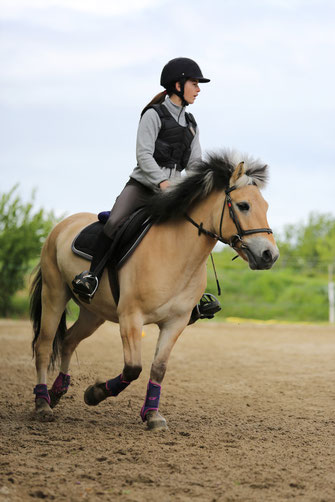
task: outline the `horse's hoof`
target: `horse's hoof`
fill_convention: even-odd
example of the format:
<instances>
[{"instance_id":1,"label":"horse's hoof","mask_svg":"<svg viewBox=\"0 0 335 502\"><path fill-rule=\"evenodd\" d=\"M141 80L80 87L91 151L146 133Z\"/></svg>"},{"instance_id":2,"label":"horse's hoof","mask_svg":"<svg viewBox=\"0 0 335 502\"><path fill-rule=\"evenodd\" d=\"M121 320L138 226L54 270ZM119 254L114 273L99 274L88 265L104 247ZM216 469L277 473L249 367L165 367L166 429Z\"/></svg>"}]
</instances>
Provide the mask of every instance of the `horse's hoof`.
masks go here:
<instances>
[{"instance_id":1,"label":"horse's hoof","mask_svg":"<svg viewBox=\"0 0 335 502\"><path fill-rule=\"evenodd\" d=\"M147 426L149 430L161 431L168 430L168 427L165 418L160 415L157 411L149 411L146 416Z\"/></svg>"},{"instance_id":2,"label":"horse's hoof","mask_svg":"<svg viewBox=\"0 0 335 502\"><path fill-rule=\"evenodd\" d=\"M53 412L47 401L45 399L37 398L35 404L35 413L37 418L42 422L49 422L54 420Z\"/></svg>"},{"instance_id":3,"label":"horse's hoof","mask_svg":"<svg viewBox=\"0 0 335 502\"><path fill-rule=\"evenodd\" d=\"M89 386L86 390L84 394L84 401L87 405L91 406L95 406L108 397L108 395L105 388L105 383L100 383L102 384L97 384Z\"/></svg>"}]
</instances>

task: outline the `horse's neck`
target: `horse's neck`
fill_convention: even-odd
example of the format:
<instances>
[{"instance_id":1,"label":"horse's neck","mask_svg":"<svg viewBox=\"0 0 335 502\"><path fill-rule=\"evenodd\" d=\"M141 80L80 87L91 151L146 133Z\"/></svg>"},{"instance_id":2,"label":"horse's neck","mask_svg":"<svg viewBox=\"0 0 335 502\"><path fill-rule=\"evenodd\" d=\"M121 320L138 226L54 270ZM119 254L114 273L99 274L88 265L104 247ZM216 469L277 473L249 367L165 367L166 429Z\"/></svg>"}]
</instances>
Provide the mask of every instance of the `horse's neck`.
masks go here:
<instances>
[{"instance_id":1,"label":"horse's neck","mask_svg":"<svg viewBox=\"0 0 335 502\"><path fill-rule=\"evenodd\" d=\"M195 205L195 206L192 210L188 212L189 216L199 225L202 224L203 228L210 231L213 231L213 208L215 205L216 196L212 194L206 198L206 199ZM193 235L193 239L197 246L201 243L201 252L204 252L208 256L212 250L216 243L215 239L204 234L199 235L199 231L197 227L196 227L188 221L186 221L185 227L192 227L189 229ZM194 234L196 237L194 240Z\"/></svg>"},{"instance_id":2,"label":"horse's neck","mask_svg":"<svg viewBox=\"0 0 335 502\"><path fill-rule=\"evenodd\" d=\"M192 209L188 211L189 216L198 224L203 223L203 227L210 231L214 231L213 224L213 209L215 208L218 198L218 193L212 193L203 200L197 203Z\"/></svg>"},{"instance_id":3,"label":"horse's neck","mask_svg":"<svg viewBox=\"0 0 335 502\"><path fill-rule=\"evenodd\" d=\"M214 239L203 234L199 235L198 228L193 225L186 218L177 222L170 222L162 225L165 227L162 236L165 235L169 242L175 242L178 247L178 257L186 268L192 267L197 268L207 261L209 255L216 243ZM212 229L212 213L213 201L211 196L199 203L188 212L192 219L199 224L203 223L203 228Z\"/></svg>"}]
</instances>

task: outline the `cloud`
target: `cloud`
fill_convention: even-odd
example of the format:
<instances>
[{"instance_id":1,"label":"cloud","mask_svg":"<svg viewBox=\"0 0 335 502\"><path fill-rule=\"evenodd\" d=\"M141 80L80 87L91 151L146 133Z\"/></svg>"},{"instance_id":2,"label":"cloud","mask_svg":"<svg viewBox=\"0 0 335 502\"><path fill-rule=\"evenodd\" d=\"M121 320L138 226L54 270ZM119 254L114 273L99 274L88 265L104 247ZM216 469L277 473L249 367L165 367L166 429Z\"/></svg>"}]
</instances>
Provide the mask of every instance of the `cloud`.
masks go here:
<instances>
[{"instance_id":1,"label":"cloud","mask_svg":"<svg viewBox=\"0 0 335 502\"><path fill-rule=\"evenodd\" d=\"M262 158L272 166L269 197L271 219L270 224L276 226L304 215L317 203L313 195L316 171L327 184L322 189L320 210L333 207L333 162L334 154L333 129L335 70L331 63L335 49L335 34L332 24L334 3L320 0L210 0L206 3L199 0L146 0L99 0L0 0L1 42L0 48L1 70L1 158L5 180L43 186L46 206L57 204L48 191L50 174L44 166L52 167L53 185L80 166L84 173L78 192L85 190L87 177L97 164L109 179L119 180L113 195L109 183L104 185L106 200L113 200L134 164L136 129L141 108L160 90L159 77L162 66L168 60L179 55L194 58L212 82L203 86L200 98L193 110L199 124L203 150L230 146ZM75 210L70 193L64 195L63 203L70 211ZM283 202L289 197L292 207ZM99 206L100 201L94 200L91 205Z\"/></svg>"},{"instance_id":2,"label":"cloud","mask_svg":"<svg viewBox=\"0 0 335 502\"><path fill-rule=\"evenodd\" d=\"M157 7L163 4L163 0L99 0L98 2L94 0L2 0L1 5L0 18L15 18L27 13L31 10L37 10L46 11L53 8L72 10L78 12L102 16L120 16L153 7Z\"/></svg>"},{"instance_id":3,"label":"cloud","mask_svg":"<svg viewBox=\"0 0 335 502\"><path fill-rule=\"evenodd\" d=\"M150 60L160 53L154 49L149 52L149 44L144 41L141 46L133 47L125 43L122 52L112 45L106 48L94 48L84 50L78 47L60 48L42 46L37 42L28 43L22 50L17 50L15 61L8 61L6 66L2 71L2 77L9 79L38 80L41 84L41 79L49 79L53 77L59 80L63 77L78 75L83 75L104 70L108 71L136 65L140 58L143 62Z\"/></svg>"},{"instance_id":4,"label":"cloud","mask_svg":"<svg viewBox=\"0 0 335 502\"><path fill-rule=\"evenodd\" d=\"M304 171L304 166L293 164L288 160L286 165L282 164L276 166L270 169L270 182L264 192L264 197L269 203L269 224L278 230L286 221L286 224L296 222L307 222L309 214L323 214L325 213L334 214L333 199L333 188L335 185L335 174L332 163L320 166L317 166L317 177L312 173L308 174L307 170ZM316 190L316 179L320 181ZM325 185L322 181L326 181Z\"/></svg>"}]
</instances>

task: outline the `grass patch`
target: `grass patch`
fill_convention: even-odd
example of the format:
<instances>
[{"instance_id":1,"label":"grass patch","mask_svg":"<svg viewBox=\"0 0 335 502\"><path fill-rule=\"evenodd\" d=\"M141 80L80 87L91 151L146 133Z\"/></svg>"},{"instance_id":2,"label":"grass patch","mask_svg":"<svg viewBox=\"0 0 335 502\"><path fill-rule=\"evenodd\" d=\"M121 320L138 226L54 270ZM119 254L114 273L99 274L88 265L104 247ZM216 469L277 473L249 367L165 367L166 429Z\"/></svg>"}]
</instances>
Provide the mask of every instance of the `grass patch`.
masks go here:
<instances>
[{"instance_id":1,"label":"grass patch","mask_svg":"<svg viewBox=\"0 0 335 502\"><path fill-rule=\"evenodd\" d=\"M286 322L301 322L316 323L328 321L328 290L327 275L309 270L299 270L276 265L270 271L253 271L249 269L247 263L240 259L231 261L233 255L229 249L213 254L222 291L220 299L222 306L222 311L215 316L215 320L225 320L229 318ZM29 317L29 307L28 288L15 295L12 300L11 317L20 319ZM208 265L208 285L206 291L217 295L216 281L210 259ZM73 322L78 318L79 308L72 300L68 307L68 322Z\"/></svg>"}]
</instances>

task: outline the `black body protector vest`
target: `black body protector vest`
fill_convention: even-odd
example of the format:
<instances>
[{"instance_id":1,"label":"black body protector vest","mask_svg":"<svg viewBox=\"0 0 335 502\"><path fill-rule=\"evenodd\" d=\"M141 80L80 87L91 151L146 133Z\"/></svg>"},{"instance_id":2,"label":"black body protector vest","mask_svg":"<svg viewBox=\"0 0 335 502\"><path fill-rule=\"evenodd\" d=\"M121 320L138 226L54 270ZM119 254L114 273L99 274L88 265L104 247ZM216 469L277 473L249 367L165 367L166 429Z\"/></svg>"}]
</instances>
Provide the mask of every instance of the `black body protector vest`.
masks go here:
<instances>
[{"instance_id":1,"label":"black body protector vest","mask_svg":"<svg viewBox=\"0 0 335 502\"><path fill-rule=\"evenodd\" d=\"M180 126L163 104L157 104L151 106L159 115L161 122L161 127L155 145L155 150L153 156L159 166L181 171L186 168L191 152L191 144L196 132L197 125L193 115L189 113L185 113L187 126Z\"/></svg>"}]
</instances>

